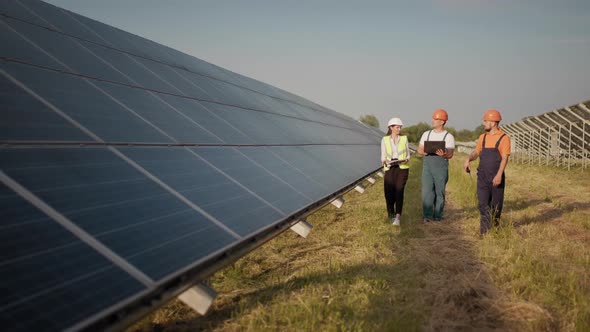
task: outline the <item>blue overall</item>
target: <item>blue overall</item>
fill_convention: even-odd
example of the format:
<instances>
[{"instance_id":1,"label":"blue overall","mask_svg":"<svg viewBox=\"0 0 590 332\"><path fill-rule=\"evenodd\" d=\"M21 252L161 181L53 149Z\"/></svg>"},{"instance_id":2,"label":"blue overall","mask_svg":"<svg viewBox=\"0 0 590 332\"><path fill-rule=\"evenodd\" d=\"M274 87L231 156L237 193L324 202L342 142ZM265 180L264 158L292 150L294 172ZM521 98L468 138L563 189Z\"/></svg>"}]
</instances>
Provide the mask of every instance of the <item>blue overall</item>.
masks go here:
<instances>
[{"instance_id":1,"label":"blue overall","mask_svg":"<svg viewBox=\"0 0 590 332\"><path fill-rule=\"evenodd\" d=\"M440 221L443 217L445 202L445 188L448 181L448 160L434 154L428 155L423 158L422 187L423 218ZM430 133L429 133L426 140L430 138ZM443 142L445 139L447 134L443 138Z\"/></svg>"},{"instance_id":2,"label":"blue overall","mask_svg":"<svg viewBox=\"0 0 590 332\"><path fill-rule=\"evenodd\" d=\"M484 135L482 145L482 150L480 154L480 161L477 174L477 185L478 205L480 213L480 233L483 234L490 230L492 226L492 221L497 225L502 212L504 196L505 180L505 176L503 172L500 186L494 187L492 182L498 171L501 163L502 158L498 149L500 143L505 134L498 139L494 148L485 148L486 135Z\"/></svg>"}]
</instances>

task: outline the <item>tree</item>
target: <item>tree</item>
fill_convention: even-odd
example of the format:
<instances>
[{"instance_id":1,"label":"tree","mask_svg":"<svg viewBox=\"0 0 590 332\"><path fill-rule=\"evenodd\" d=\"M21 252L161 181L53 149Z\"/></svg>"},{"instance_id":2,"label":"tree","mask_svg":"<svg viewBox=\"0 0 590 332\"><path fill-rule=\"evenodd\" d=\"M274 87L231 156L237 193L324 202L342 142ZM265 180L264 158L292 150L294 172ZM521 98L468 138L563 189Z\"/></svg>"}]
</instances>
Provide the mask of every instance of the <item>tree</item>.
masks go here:
<instances>
[{"instance_id":1,"label":"tree","mask_svg":"<svg viewBox=\"0 0 590 332\"><path fill-rule=\"evenodd\" d=\"M454 136L456 141L460 141L464 142L471 141L475 141L484 131L483 125L480 125L472 131L466 129L458 130L452 127L447 127L446 130ZM431 126L427 123L421 122L416 125L406 127L402 127L401 134L407 136L409 141L413 143L418 143L423 133L431 129Z\"/></svg>"},{"instance_id":2,"label":"tree","mask_svg":"<svg viewBox=\"0 0 590 332\"><path fill-rule=\"evenodd\" d=\"M480 135L484 133L484 129L483 125L479 125L479 126L475 128L473 133L472 140L477 140Z\"/></svg>"},{"instance_id":3,"label":"tree","mask_svg":"<svg viewBox=\"0 0 590 332\"><path fill-rule=\"evenodd\" d=\"M409 141L413 143L418 143L421 137L422 133L432 128L431 127L430 125L424 122L421 122L416 125L405 127L403 127L400 134L402 135L406 135L407 136Z\"/></svg>"},{"instance_id":4,"label":"tree","mask_svg":"<svg viewBox=\"0 0 590 332\"><path fill-rule=\"evenodd\" d=\"M455 140L459 142L465 142L472 141L473 139L473 132L467 129L458 130L455 136Z\"/></svg>"},{"instance_id":5,"label":"tree","mask_svg":"<svg viewBox=\"0 0 590 332\"><path fill-rule=\"evenodd\" d=\"M364 115L359 118L359 121L367 125L375 128L379 128L379 122L377 118L374 115L370 114L368 115Z\"/></svg>"}]
</instances>

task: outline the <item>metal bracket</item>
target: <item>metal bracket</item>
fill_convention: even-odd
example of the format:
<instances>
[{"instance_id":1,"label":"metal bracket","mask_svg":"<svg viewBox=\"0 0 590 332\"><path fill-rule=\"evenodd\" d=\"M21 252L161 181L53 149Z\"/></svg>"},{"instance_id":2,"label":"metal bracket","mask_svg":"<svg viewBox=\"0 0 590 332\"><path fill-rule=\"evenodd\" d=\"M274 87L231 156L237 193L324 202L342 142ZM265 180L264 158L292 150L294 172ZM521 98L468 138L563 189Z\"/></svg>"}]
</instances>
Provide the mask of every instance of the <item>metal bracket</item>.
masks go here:
<instances>
[{"instance_id":1,"label":"metal bracket","mask_svg":"<svg viewBox=\"0 0 590 332\"><path fill-rule=\"evenodd\" d=\"M330 203L337 207L335 208L341 208L344 203L344 199L341 197L337 197Z\"/></svg>"},{"instance_id":2,"label":"metal bracket","mask_svg":"<svg viewBox=\"0 0 590 332\"><path fill-rule=\"evenodd\" d=\"M375 178L374 178L370 176L367 178L367 181L371 183L372 184L374 184L376 182ZM379 175L380 173L381 172L377 173Z\"/></svg>"},{"instance_id":3,"label":"metal bracket","mask_svg":"<svg viewBox=\"0 0 590 332\"><path fill-rule=\"evenodd\" d=\"M360 193L364 193L365 189L365 188L362 184L358 184L354 189Z\"/></svg>"},{"instance_id":4,"label":"metal bracket","mask_svg":"<svg viewBox=\"0 0 590 332\"><path fill-rule=\"evenodd\" d=\"M208 286L204 284L198 284L185 291L185 292L179 295L177 298L186 304L201 315L205 315L217 295L217 292Z\"/></svg>"},{"instance_id":5,"label":"metal bracket","mask_svg":"<svg viewBox=\"0 0 590 332\"><path fill-rule=\"evenodd\" d=\"M292 226L291 225L291 230L298 234L299 235L305 238L307 237L313 227L311 224L310 224L305 220L299 220L299 222L298 222Z\"/></svg>"}]
</instances>

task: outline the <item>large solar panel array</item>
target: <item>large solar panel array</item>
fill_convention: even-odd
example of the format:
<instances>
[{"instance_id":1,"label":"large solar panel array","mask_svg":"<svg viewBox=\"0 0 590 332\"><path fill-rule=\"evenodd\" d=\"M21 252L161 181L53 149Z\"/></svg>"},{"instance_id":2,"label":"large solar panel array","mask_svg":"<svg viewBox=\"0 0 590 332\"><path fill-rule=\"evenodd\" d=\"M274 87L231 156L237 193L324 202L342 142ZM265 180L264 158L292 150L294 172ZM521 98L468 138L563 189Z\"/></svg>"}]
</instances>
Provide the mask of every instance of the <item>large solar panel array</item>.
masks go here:
<instances>
[{"instance_id":1,"label":"large solar panel array","mask_svg":"<svg viewBox=\"0 0 590 332\"><path fill-rule=\"evenodd\" d=\"M378 169L380 134L350 118L282 90L223 69L164 46L37 0L9 0L0 2L0 254L0 327L10 331L74 330L105 327L142 306L161 302L181 292L233 253L247 252L244 248L289 226L299 217L332 200Z\"/></svg>"},{"instance_id":2,"label":"large solar panel array","mask_svg":"<svg viewBox=\"0 0 590 332\"><path fill-rule=\"evenodd\" d=\"M586 168L590 165L590 100L535 116L526 117L520 121L503 126L504 130L511 135L513 142L513 159L517 162L528 164L550 165L571 168L575 166Z\"/></svg>"}]
</instances>

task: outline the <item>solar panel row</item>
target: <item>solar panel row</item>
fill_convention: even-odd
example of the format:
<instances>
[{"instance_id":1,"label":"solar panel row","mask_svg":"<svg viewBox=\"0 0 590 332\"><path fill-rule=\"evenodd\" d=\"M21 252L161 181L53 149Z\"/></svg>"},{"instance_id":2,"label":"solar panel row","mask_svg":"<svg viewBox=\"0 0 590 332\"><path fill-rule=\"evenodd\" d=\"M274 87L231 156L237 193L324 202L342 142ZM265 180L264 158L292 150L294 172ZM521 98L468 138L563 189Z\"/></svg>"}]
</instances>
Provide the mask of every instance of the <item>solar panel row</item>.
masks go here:
<instances>
[{"instance_id":1,"label":"solar panel row","mask_svg":"<svg viewBox=\"0 0 590 332\"><path fill-rule=\"evenodd\" d=\"M0 2L0 36L3 46L0 52L0 272L3 281L0 296L0 325L14 331L79 329L87 327L114 313L123 312L133 303L145 299L165 287L188 287L177 282L182 274L201 269L227 251L243 246L254 238L348 188L378 168L379 133L351 119L282 90L223 69L164 46L39 1L15 0Z\"/></svg>"}]
</instances>

